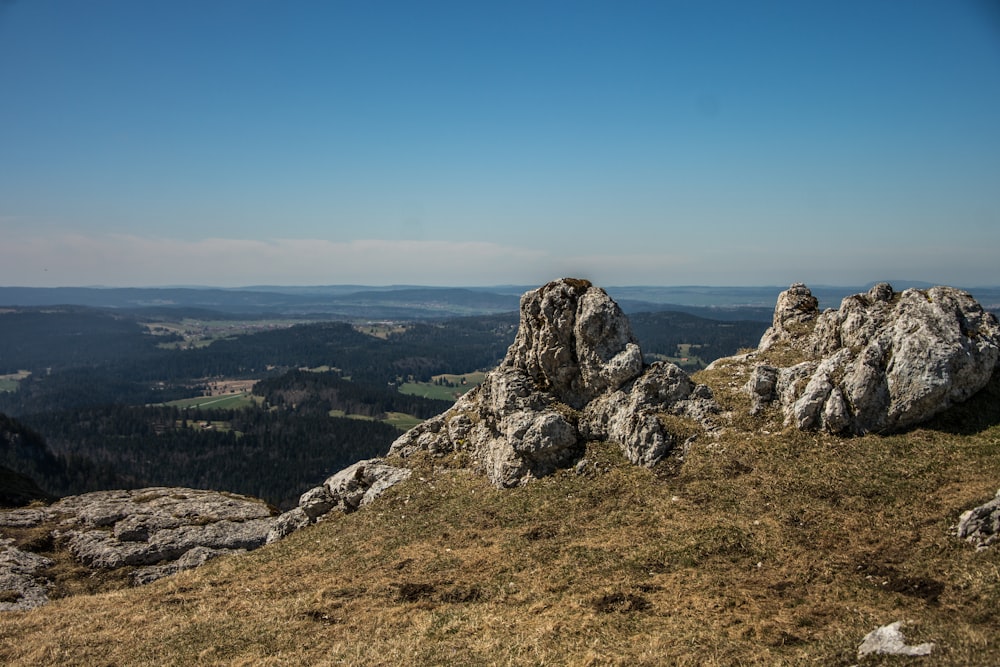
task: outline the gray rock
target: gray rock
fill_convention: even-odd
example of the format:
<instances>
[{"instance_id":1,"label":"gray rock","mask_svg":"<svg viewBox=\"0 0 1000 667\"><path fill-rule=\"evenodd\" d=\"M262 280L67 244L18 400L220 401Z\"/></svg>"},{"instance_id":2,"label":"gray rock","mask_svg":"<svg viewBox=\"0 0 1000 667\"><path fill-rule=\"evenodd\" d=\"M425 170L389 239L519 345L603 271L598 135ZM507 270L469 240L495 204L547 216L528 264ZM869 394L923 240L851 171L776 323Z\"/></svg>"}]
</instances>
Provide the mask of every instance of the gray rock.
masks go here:
<instances>
[{"instance_id":1,"label":"gray rock","mask_svg":"<svg viewBox=\"0 0 1000 667\"><path fill-rule=\"evenodd\" d=\"M474 467L483 472L496 487L511 487L575 464L592 438L616 441L631 461L643 465L654 465L676 444L666 425L663 416L676 414L706 425L719 410L708 387L696 386L682 370L671 364L643 365L642 354L624 314L607 293L585 281L564 278L527 293L521 299L519 331L500 366L488 373L482 385L460 398L450 410L409 431L394 442L389 454L406 457L422 450L436 455L452 451L468 451Z\"/></svg>"},{"instance_id":2,"label":"gray rock","mask_svg":"<svg viewBox=\"0 0 1000 667\"><path fill-rule=\"evenodd\" d=\"M177 559L164 565L137 568L131 575L132 580L135 585L144 585L179 572L196 568L217 557L227 555L246 553L246 549L217 549L201 546L197 546L187 551Z\"/></svg>"},{"instance_id":3,"label":"gray rock","mask_svg":"<svg viewBox=\"0 0 1000 667\"><path fill-rule=\"evenodd\" d=\"M774 402L780 406L786 422L802 429L821 429L832 433L855 434L892 431L914 426L983 389L1000 362L1000 324L967 293L948 287L936 287L926 290L909 289L898 294L885 282L865 293L845 297L839 309L820 313L815 299L804 285L796 284L779 296L772 326L761 339L759 351L770 351L782 346L804 361L785 368L763 365L756 367L744 389L753 399L751 412L756 413Z\"/></svg>"},{"instance_id":4,"label":"gray rock","mask_svg":"<svg viewBox=\"0 0 1000 667\"><path fill-rule=\"evenodd\" d=\"M269 544L282 539L293 532L302 528L308 525L314 521L300 506L279 515L268 533L265 541Z\"/></svg>"},{"instance_id":5,"label":"gray rock","mask_svg":"<svg viewBox=\"0 0 1000 667\"><path fill-rule=\"evenodd\" d=\"M51 519L56 514L48 507L40 508L25 508L13 509L0 512L0 528L7 527L30 527L39 525Z\"/></svg>"},{"instance_id":6,"label":"gray rock","mask_svg":"<svg viewBox=\"0 0 1000 667\"><path fill-rule=\"evenodd\" d=\"M818 302L804 283L794 283L790 288L779 295L772 321L772 325L764 334L757 349L766 350L781 342L795 339L801 336L803 332L809 329L819 314L818 307Z\"/></svg>"},{"instance_id":7,"label":"gray rock","mask_svg":"<svg viewBox=\"0 0 1000 667\"><path fill-rule=\"evenodd\" d=\"M561 401L578 409L603 392L637 376L642 370L642 356L627 319L618 306L604 291L583 280L562 279L527 293L521 299L519 331L501 366L524 370L537 389L550 392Z\"/></svg>"},{"instance_id":8,"label":"gray rock","mask_svg":"<svg viewBox=\"0 0 1000 667\"><path fill-rule=\"evenodd\" d=\"M411 477L411 470L386 464L383 459L370 459L358 462L338 472L326 480L322 486L311 489L300 497L299 506L279 516L272 524L265 538L267 544L279 540L295 531L311 524L335 509L345 513L352 512L370 503L390 488Z\"/></svg>"},{"instance_id":9,"label":"gray rock","mask_svg":"<svg viewBox=\"0 0 1000 667\"><path fill-rule=\"evenodd\" d=\"M181 488L156 487L144 489L94 492L65 498L47 507L0 512L0 527L26 527L52 525L52 535L82 564L95 569L111 569L129 566L140 567L132 574L135 582L144 583L199 564L214 556L253 549L263 545L277 521L272 510L262 501L232 494ZM16 550L7 539L0 547L0 591L15 591L17 601L0 603L0 610L27 608L47 601L43 569L51 564L50 560L39 555Z\"/></svg>"},{"instance_id":10,"label":"gray rock","mask_svg":"<svg viewBox=\"0 0 1000 667\"><path fill-rule=\"evenodd\" d=\"M262 545L275 521L270 508L261 501L216 492L173 488L154 488L132 491L97 492L74 497L71 502L75 505L81 497L91 501L80 506L75 516L76 527L67 531L69 549L76 558L90 567L108 569L132 565L149 565L180 558L188 551L197 547L216 549L252 549ZM52 507L60 511L61 500Z\"/></svg>"},{"instance_id":11,"label":"gray rock","mask_svg":"<svg viewBox=\"0 0 1000 667\"><path fill-rule=\"evenodd\" d=\"M401 468L385 464L382 459L371 459L358 462L340 471L326 480L324 486L335 501L335 506L345 512L350 512L368 504L391 487L409 478L412 471L406 468Z\"/></svg>"},{"instance_id":12,"label":"gray rock","mask_svg":"<svg viewBox=\"0 0 1000 667\"><path fill-rule=\"evenodd\" d=\"M958 537L967 541L973 545L979 550L985 549L1000 540L1000 490L993 499L982 505L966 511L960 516L956 531Z\"/></svg>"},{"instance_id":13,"label":"gray rock","mask_svg":"<svg viewBox=\"0 0 1000 667\"><path fill-rule=\"evenodd\" d=\"M15 547L11 539L0 539L0 593L4 594L0 602L0 611L25 611L48 603L48 589L44 579L38 572L52 565L52 560L37 554L23 551Z\"/></svg>"},{"instance_id":14,"label":"gray rock","mask_svg":"<svg viewBox=\"0 0 1000 667\"><path fill-rule=\"evenodd\" d=\"M325 485L311 489L300 496L298 507L306 516L310 520L314 520L330 511L337 505L337 501L330 493Z\"/></svg>"},{"instance_id":15,"label":"gray rock","mask_svg":"<svg viewBox=\"0 0 1000 667\"><path fill-rule=\"evenodd\" d=\"M929 656L935 647L935 643L924 643L917 645L907 645L900 629L904 624L901 620L888 625L880 627L866 635L858 649L858 657L861 658L867 655L874 654L909 656Z\"/></svg>"}]
</instances>

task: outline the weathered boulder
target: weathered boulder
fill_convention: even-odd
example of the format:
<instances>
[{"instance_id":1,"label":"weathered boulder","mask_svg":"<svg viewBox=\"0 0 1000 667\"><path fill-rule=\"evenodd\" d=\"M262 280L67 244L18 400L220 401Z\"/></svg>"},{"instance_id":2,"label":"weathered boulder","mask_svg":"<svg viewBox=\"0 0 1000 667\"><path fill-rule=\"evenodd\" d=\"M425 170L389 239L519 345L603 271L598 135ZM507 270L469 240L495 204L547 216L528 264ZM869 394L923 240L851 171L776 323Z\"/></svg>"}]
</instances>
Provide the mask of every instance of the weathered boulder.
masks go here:
<instances>
[{"instance_id":1,"label":"weathered boulder","mask_svg":"<svg viewBox=\"0 0 1000 667\"><path fill-rule=\"evenodd\" d=\"M1000 490L995 497L982 505L966 511L960 516L956 531L958 537L967 541L979 550L985 549L1000 540Z\"/></svg>"},{"instance_id":2,"label":"weathered boulder","mask_svg":"<svg viewBox=\"0 0 1000 667\"><path fill-rule=\"evenodd\" d=\"M132 581L137 585L143 585L185 570L194 569L219 556L245 553L247 549L234 549L214 548L203 546L195 546L176 559L161 565L150 566L138 568L132 573Z\"/></svg>"},{"instance_id":3,"label":"weathered boulder","mask_svg":"<svg viewBox=\"0 0 1000 667\"><path fill-rule=\"evenodd\" d=\"M325 515L335 510L345 513L350 513L368 504L393 486L411 477L411 470L386 464L383 459L370 459L357 462L328 478L322 485L309 490L302 494L297 507L277 517L266 536L267 544L279 540L291 533L316 521Z\"/></svg>"},{"instance_id":4,"label":"weathered boulder","mask_svg":"<svg viewBox=\"0 0 1000 667\"><path fill-rule=\"evenodd\" d=\"M326 480L323 485L334 501L334 507L350 513L368 504L391 487L409 478L411 474L411 470L385 464L382 459L371 459L358 462L340 471Z\"/></svg>"},{"instance_id":5,"label":"weathered boulder","mask_svg":"<svg viewBox=\"0 0 1000 667\"><path fill-rule=\"evenodd\" d=\"M762 337L758 350L762 353L781 351L798 362L784 367L762 364L755 368L744 389L753 397L752 413L777 403L787 423L802 429L819 429L841 434L893 431L913 426L972 396L986 385L1000 361L1000 324L967 293L947 286L896 292L885 282L865 293L845 297L839 309L819 313L817 301L803 284L796 284L779 296L772 326Z\"/></svg>"},{"instance_id":6,"label":"weathered boulder","mask_svg":"<svg viewBox=\"0 0 1000 667\"><path fill-rule=\"evenodd\" d=\"M474 465L498 487L510 487L573 465L581 456L587 439L615 440L634 464L655 465L675 444L675 437L669 432L662 417L670 414L694 418L707 424L718 409L707 387L695 385L677 366L659 363L646 367L626 316L604 291L583 280L562 279L528 292L521 299L519 331L500 366L488 373L483 383L458 400L450 410L410 430L393 443L389 454L407 457L420 450L438 454L455 451L467 451Z\"/></svg>"}]
</instances>

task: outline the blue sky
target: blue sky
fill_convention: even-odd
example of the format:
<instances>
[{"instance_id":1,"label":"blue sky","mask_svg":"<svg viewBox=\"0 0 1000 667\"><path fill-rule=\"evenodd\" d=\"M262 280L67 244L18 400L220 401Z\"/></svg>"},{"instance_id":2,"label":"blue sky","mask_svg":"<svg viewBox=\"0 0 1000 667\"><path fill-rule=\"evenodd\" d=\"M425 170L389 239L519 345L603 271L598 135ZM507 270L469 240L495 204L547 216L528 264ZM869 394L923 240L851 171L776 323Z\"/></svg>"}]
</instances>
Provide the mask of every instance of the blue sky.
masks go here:
<instances>
[{"instance_id":1,"label":"blue sky","mask_svg":"<svg viewBox=\"0 0 1000 667\"><path fill-rule=\"evenodd\" d=\"M0 0L0 285L500 284L534 284L565 275L586 277L601 285L784 285L794 282L858 285L877 280L918 280L969 287L1000 284L1000 4L991 0L745 1L494 2L258 0L154 1Z\"/></svg>"}]
</instances>

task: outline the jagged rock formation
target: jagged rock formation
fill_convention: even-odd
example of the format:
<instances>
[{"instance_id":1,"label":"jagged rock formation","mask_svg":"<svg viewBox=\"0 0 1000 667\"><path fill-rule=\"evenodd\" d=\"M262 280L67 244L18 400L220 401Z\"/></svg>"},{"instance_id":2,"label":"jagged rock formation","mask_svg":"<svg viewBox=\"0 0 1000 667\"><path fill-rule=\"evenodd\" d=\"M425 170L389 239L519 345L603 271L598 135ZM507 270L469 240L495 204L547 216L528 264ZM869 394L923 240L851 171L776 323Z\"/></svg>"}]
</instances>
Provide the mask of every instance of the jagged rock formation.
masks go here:
<instances>
[{"instance_id":1,"label":"jagged rock formation","mask_svg":"<svg viewBox=\"0 0 1000 667\"><path fill-rule=\"evenodd\" d=\"M615 302L602 290L583 280L561 279L524 294L521 300L519 332L501 364L487 375L482 385L464 395L450 410L410 430L394 442L389 454L406 457L421 449L436 454L454 451L467 451L475 467L483 471L494 485L505 488L574 464L579 459L587 440L608 439L618 443L633 464L653 465L678 444L663 418L669 415L684 417L709 425L717 407L708 388L696 385L677 366L658 362L646 367L627 319Z\"/></svg>"},{"instance_id":2,"label":"jagged rock formation","mask_svg":"<svg viewBox=\"0 0 1000 667\"><path fill-rule=\"evenodd\" d=\"M358 462L340 471L326 480L323 485L310 489L301 496L297 507L281 515L267 535L267 543L279 540L296 530L312 523L334 510L350 513L368 504L391 487L409 478L412 470L388 465L381 459L371 459Z\"/></svg>"},{"instance_id":3,"label":"jagged rock formation","mask_svg":"<svg viewBox=\"0 0 1000 667\"><path fill-rule=\"evenodd\" d=\"M758 353L780 353L795 360L788 365L757 364L745 389L754 399L753 413L777 403L787 423L802 429L821 429L838 435L893 431L913 426L972 396L986 385L1000 361L1000 324L967 293L950 287L935 287L927 290L909 289L899 293L883 282L866 293L844 298L839 309L819 312L817 302L805 285L796 284L779 296L772 327L762 336Z\"/></svg>"}]
</instances>

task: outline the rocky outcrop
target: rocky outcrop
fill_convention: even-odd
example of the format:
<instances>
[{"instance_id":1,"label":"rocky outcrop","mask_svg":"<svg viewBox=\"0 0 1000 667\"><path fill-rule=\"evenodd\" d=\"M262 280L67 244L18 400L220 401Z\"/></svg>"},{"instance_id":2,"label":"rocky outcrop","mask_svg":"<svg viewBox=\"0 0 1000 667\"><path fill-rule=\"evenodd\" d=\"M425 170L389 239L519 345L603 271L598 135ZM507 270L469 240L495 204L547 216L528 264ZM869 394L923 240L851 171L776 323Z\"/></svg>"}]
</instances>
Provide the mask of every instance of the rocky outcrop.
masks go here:
<instances>
[{"instance_id":1,"label":"rocky outcrop","mask_svg":"<svg viewBox=\"0 0 1000 667\"><path fill-rule=\"evenodd\" d=\"M53 564L52 560L44 556L19 549L11 539L0 539L0 611L22 611L46 604L48 600L48 589L40 573Z\"/></svg>"},{"instance_id":2,"label":"rocky outcrop","mask_svg":"<svg viewBox=\"0 0 1000 667\"><path fill-rule=\"evenodd\" d=\"M310 489L301 496L297 507L280 515L266 537L268 543L276 541L336 510L345 513L350 513L368 504L390 488L410 477L411 470L386 464L383 459L371 459L358 462L340 471L326 480L323 485Z\"/></svg>"},{"instance_id":3,"label":"rocky outcrop","mask_svg":"<svg viewBox=\"0 0 1000 667\"><path fill-rule=\"evenodd\" d=\"M753 398L753 413L775 404L780 407L786 423L802 429L821 429L838 435L893 431L913 426L972 396L986 385L1000 361L1000 324L967 293L947 286L895 292L888 283L877 284L867 293L845 297L838 310L819 312L817 302L805 286L797 283L779 296L772 326L762 337L758 351L794 359L789 365L758 364L744 388Z\"/></svg>"},{"instance_id":4,"label":"rocky outcrop","mask_svg":"<svg viewBox=\"0 0 1000 667\"><path fill-rule=\"evenodd\" d=\"M53 565L53 560L36 551L65 550L81 564L98 571L130 568L129 579L138 586L201 565L218 556L242 553L275 541L333 511L351 512L369 503L393 485L410 477L410 470L387 465L377 459L356 463L327 479L324 485L304 493L297 508L278 516L264 501L228 493L168 487L96 492L68 497L48 506L23 508L0 512L0 532L33 531L33 550L17 546L16 540L0 537L0 611L29 609L47 603L50 585L45 570Z\"/></svg>"},{"instance_id":5,"label":"rocky outcrop","mask_svg":"<svg viewBox=\"0 0 1000 667\"><path fill-rule=\"evenodd\" d=\"M663 419L669 415L691 418L708 427L718 409L708 388L694 384L679 367L661 362L646 366L626 316L604 291L583 280L562 279L526 293L521 299L519 330L503 361L480 385L461 398L450 410L410 430L394 442L389 453L405 458L420 450L436 454L463 450L496 487L509 487L572 465L581 457L586 440L608 439L617 442L632 463L652 466L679 443Z\"/></svg>"},{"instance_id":6,"label":"rocky outcrop","mask_svg":"<svg viewBox=\"0 0 1000 667\"><path fill-rule=\"evenodd\" d=\"M48 533L48 538L40 541L48 549L65 548L79 562L95 570L133 567L132 578L135 584L146 583L181 570L197 566L216 556L243 552L261 546L276 521L275 513L262 501L232 494L181 488L156 487L148 489L94 492L65 498L51 505L0 512L0 529L30 529ZM14 540L6 539L0 545L0 591L13 591L0 609L29 608L47 602L47 584L44 572L53 562L43 555L14 547Z\"/></svg>"}]
</instances>

